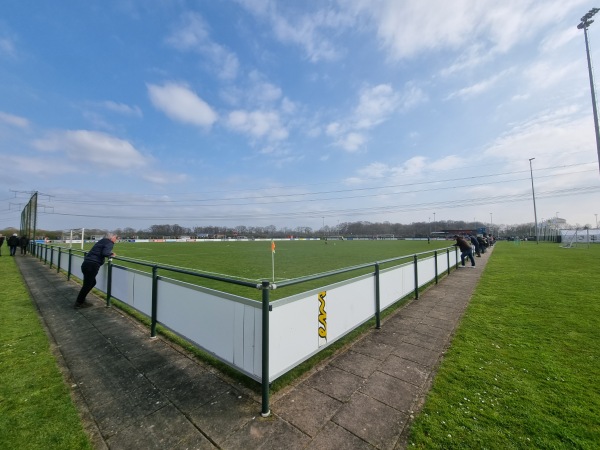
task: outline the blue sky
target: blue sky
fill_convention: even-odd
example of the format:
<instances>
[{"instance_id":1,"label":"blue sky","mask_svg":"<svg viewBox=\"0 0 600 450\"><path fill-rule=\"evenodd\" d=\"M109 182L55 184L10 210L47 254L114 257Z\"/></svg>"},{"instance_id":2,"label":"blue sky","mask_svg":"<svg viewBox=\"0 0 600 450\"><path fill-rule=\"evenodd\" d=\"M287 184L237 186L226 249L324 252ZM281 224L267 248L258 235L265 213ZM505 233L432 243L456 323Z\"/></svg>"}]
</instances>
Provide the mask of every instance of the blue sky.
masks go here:
<instances>
[{"instance_id":1,"label":"blue sky","mask_svg":"<svg viewBox=\"0 0 600 450\"><path fill-rule=\"evenodd\" d=\"M594 224L599 211L600 181L583 32L575 27L593 4L577 0L436 1L408 0L198 0L72 0L57 2L7 2L0 18L0 151L3 169L0 179L0 227L19 226L22 207L32 191L39 191L39 229L148 227L153 224L302 227L335 227L338 223L359 221L412 223L422 221L461 220L512 224L534 222L529 157L533 163L538 220L559 216L571 224ZM588 30L593 58L598 59L600 30L593 23Z\"/></svg>"}]
</instances>

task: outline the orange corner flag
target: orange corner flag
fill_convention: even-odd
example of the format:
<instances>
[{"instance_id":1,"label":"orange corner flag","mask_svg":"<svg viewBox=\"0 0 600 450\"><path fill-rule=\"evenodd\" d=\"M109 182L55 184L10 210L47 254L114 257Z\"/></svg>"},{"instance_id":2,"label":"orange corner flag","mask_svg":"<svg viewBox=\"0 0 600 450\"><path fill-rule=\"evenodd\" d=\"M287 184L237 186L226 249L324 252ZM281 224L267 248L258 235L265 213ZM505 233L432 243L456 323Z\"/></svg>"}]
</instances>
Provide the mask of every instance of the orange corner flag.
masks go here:
<instances>
[{"instance_id":1,"label":"orange corner flag","mask_svg":"<svg viewBox=\"0 0 600 450\"><path fill-rule=\"evenodd\" d=\"M274 241L272 241L271 246L272 253L276 253L275 252L276 245Z\"/></svg>"}]
</instances>

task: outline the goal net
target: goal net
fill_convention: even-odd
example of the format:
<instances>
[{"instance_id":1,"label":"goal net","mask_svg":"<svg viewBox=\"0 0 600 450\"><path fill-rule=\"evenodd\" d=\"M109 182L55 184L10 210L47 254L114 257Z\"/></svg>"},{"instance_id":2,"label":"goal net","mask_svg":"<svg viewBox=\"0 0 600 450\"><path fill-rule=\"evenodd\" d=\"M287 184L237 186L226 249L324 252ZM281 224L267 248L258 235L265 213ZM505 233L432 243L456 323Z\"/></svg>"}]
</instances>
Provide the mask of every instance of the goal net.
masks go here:
<instances>
[{"instance_id":1,"label":"goal net","mask_svg":"<svg viewBox=\"0 0 600 450\"><path fill-rule=\"evenodd\" d=\"M576 247L579 245L587 245L595 243L600 243L600 229L576 229L572 230L561 230L561 248L571 248Z\"/></svg>"}]
</instances>

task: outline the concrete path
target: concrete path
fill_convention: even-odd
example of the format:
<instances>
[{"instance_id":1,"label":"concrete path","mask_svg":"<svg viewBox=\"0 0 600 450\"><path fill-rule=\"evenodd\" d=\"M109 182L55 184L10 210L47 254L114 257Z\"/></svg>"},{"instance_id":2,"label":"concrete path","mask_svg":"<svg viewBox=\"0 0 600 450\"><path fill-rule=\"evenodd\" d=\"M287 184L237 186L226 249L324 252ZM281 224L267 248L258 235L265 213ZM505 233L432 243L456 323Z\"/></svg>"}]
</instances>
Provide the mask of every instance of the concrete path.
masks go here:
<instances>
[{"instance_id":1,"label":"concrete path","mask_svg":"<svg viewBox=\"0 0 600 450\"><path fill-rule=\"evenodd\" d=\"M406 447L408 423L420 408L441 358L464 311L490 254L489 250L477 260L477 268L460 268L386 319L379 330L373 329L285 389L271 396L272 417L262 418L260 393L251 391L161 338L151 339L149 330L114 308L105 308L105 302L90 295L94 307L78 310L72 308L80 286L31 256L15 258L46 328L65 378L70 385L85 427L97 449L306 449L402 449Z\"/></svg>"}]
</instances>

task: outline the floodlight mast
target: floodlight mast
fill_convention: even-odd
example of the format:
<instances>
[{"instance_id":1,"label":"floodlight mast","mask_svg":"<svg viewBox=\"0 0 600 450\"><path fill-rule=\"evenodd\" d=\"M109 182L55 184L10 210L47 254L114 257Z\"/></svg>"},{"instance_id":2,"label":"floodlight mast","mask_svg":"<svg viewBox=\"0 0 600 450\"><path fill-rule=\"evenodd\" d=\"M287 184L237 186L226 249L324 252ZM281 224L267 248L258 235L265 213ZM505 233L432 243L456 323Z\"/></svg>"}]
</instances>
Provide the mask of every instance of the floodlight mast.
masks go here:
<instances>
[{"instance_id":1,"label":"floodlight mast","mask_svg":"<svg viewBox=\"0 0 600 450\"><path fill-rule=\"evenodd\" d=\"M590 19L598 12L600 11L600 8L592 8L589 12L582 17L580 22L577 26L578 29L583 29L584 31L589 77L593 111L595 132L599 167L600 172L600 133L596 100L593 75L587 31L588 28L594 21Z\"/></svg>"},{"instance_id":2,"label":"floodlight mast","mask_svg":"<svg viewBox=\"0 0 600 450\"><path fill-rule=\"evenodd\" d=\"M530 158L529 161L531 178L532 192L534 210L535 228L536 240L536 244L539 244L539 236L538 227L537 214L536 207L535 194L533 177L532 166L532 160L536 159L534 158Z\"/></svg>"}]
</instances>

